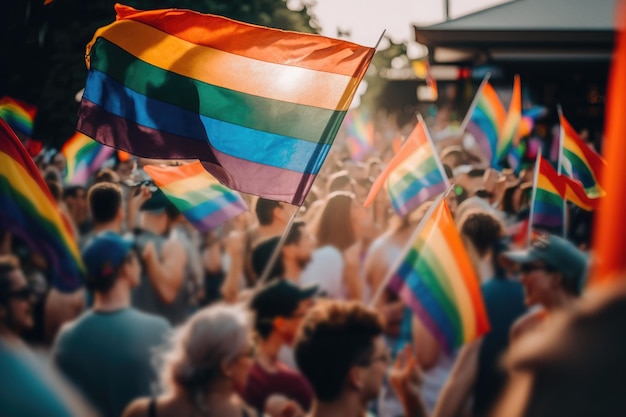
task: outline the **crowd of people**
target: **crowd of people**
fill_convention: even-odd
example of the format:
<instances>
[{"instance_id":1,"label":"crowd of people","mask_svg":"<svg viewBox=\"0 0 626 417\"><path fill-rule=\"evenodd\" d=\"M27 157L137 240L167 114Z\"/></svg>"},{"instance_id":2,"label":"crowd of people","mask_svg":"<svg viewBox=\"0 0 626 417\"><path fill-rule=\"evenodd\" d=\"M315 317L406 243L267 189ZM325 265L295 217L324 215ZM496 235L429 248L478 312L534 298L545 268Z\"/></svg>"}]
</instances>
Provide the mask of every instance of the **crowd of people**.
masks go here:
<instances>
[{"instance_id":1,"label":"crowd of people","mask_svg":"<svg viewBox=\"0 0 626 417\"><path fill-rule=\"evenodd\" d=\"M86 185L67 185L63 183L64 162L61 154L37 159L41 173L62 210L71 221L87 273L84 287L72 293L61 293L50 284L44 259L6 232L2 233L0 251L0 360L4 390L0 394L0 415L201 416L411 416L564 415L599 415L593 410L604 409L612 416L618 404L587 404L578 378L607 378L616 393L622 362L603 358L602 347L590 343L601 317L614 313L603 325L619 333L617 318L624 314L624 299L614 295L611 300L577 311L589 264L590 217L571 208L569 241L554 234L539 233L527 248L524 220L528 219L533 169L498 171L483 165L458 142L438 141L438 152L454 190L446 198L476 272L490 324L489 333L451 353L442 349L427 328L386 285L386 278L432 202L426 202L404 218L394 214L383 191L370 208L362 203L392 153L384 151L365 161L355 161L338 147L332 149L303 207L245 195L251 210L206 234L198 233L142 170L143 165L174 162L132 159L101 169ZM587 381L589 398L601 397L605 382ZM609 353L617 352L624 344L616 334ZM597 368L581 359L593 354Z\"/></svg>"}]
</instances>

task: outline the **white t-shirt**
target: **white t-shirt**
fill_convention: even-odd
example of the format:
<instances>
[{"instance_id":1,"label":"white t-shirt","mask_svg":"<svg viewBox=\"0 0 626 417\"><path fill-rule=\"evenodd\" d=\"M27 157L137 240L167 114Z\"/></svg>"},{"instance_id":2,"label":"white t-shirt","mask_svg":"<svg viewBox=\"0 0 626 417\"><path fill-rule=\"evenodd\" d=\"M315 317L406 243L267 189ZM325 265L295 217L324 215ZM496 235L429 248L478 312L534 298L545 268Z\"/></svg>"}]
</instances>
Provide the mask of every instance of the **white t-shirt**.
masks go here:
<instances>
[{"instance_id":1,"label":"white t-shirt","mask_svg":"<svg viewBox=\"0 0 626 417\"><path fill-rule=\"evenodd\" d=\"M343 280L344 262L342 254L338 249L333 246L328 245L317 249L313 252L312 259L300 276L300 285L305 286L315 284L319 286L319 293L326 297L334 299L345 299L345 292L343 286Z\"/></svg>"}]
</instances>

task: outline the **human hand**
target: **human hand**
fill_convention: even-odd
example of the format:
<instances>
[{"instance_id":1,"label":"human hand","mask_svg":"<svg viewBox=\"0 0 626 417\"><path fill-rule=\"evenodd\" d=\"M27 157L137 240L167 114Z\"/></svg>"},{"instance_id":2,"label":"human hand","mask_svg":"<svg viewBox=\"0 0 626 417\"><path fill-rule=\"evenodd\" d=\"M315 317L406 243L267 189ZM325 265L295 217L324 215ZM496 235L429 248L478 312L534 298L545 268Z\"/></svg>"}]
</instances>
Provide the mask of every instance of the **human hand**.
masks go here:
<instances>
[{"instance_id":1,"label":"human hand","mask_svg":"<svg viewBox=\"0 0 626 417\"><path fill-rule=\"evenodd\" d=\"M403 350L398 355L389 375L389 380L392 387L400 399L404 402L408 400L413 400L410 402L416 402L416 400L421 398L420 391L423 380L422 372L417 362L417 358L413 353L412 346L408 343Z\"/></svg>"}]
</instances>

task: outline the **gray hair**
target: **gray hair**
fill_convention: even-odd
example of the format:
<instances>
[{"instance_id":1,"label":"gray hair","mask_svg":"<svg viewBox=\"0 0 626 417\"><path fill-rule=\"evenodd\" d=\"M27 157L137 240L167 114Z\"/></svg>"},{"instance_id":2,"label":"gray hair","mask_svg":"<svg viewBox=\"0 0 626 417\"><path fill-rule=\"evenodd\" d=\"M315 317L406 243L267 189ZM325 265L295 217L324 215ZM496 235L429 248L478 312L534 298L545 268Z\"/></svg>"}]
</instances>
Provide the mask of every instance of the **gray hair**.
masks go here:
<instances>
[{"instance_id":1,"label":"gray hair","mask_svg":"<svg viewBox=\"0 0 626 417\"><path fill-rule=\"evenodd\" d=\"M206 387L209 383L222 375L221 365L232 360L245 349L250 339L250 322L249 315L243 307L222 304L218 304L203 309L194 314L190 319L173 333L169 350L165 352L162 358L163 370L161 381L164 389L170 391L177 387L190 392L201 390Z\"/></svg>"}]
</instances>

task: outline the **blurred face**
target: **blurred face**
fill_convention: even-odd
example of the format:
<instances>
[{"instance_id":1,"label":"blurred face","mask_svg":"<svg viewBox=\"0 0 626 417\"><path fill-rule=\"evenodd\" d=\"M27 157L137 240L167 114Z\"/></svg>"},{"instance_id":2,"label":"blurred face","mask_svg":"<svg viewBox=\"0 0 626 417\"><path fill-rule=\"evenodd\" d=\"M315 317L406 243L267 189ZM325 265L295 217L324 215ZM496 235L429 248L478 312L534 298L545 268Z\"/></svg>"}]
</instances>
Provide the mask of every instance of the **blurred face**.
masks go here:
<instances>
[{"instance_id":1,"label":"blurred face","mask_svg":"<svg viewBox=\"0 0 626 417\"><path fill-rule=\"evenodd\" d=\"M15 270L10 273L12 284L9 294L8 300L3 312L3 320L6 326L14 332L18 334L33 327L32 309L34 300L32 292L21 270Z\"/></svg>"},{"instance_id":2,"label":"blurred face","mask_svg":"<svg viewBox=\"0 0 626 417\"><path fill-rule=\"evenodd\" d=\"M520 276L524 289L524 301L527 306L538 305L546 305L548 300L554 293L557 289L557 283L555 274L544 262L538 261L520 265Z\"/></svg>"},{"instance_id":3,"label":"blurred face","mask_svg":"<svg viewBox=\"0 0 626 417\"><path fill-rule=\"evenodd\" d=\"M378 397L386 373L391 361L390 353L381 335L380 336L374 340L374 352L367 362L359 365L362 371L360 376L359 387L364 403L368 403L372 400Z\"/></svg>"},{"instance_id":4,"label":"blurred face","mask_svg":"<svg viewBox=\"0 0 626 417\"><path fill-rule=\"evenodd\" d=\"M65 199L69 211L72 217L77 224L83 223L87 219L88 215L88 207L85 190L80 189L76 191L76 195Z\"/></svg>"},{"instance_id":5,"label":"blurred face","mask_svg":"<svg viewBox=\"0 0 626 417\"><path fill-rule=\"evenodd\" d=\"M314 300L311 298L302 301L299 303L297 308L290 317L281 317L280 324L277 329L286 345L293 345L298 330L303 319L307 313L314 305Z\"/></svg>"},{"instance_id":6,"label":"blurred face","mask_svg":"<svg viewBox=\"0 0 626 417\"><path fill-rule=\"evenodd\" d=\"M251 341L246 344L245 348L240 351L239 354L228 363L225 368L226 374L233 384L236 389L241 390L245 387L250 370L254 364L255 349L253 344Z\"/></svg>"}]
</instances>

